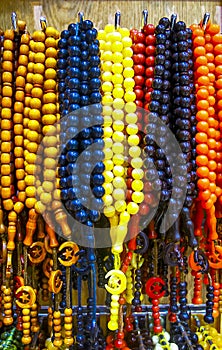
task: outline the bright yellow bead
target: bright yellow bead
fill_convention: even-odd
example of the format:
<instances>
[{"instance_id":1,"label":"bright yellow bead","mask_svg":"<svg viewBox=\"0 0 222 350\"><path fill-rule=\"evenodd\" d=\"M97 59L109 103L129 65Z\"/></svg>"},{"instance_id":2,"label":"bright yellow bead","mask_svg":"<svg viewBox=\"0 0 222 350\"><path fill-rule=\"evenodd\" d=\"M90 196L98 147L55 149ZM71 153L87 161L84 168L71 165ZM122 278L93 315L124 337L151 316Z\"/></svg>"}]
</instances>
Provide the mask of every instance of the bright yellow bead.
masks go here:
<instances>
[{"instance_id":1,"label":"bright yellow bead","mask_svg":"<svg viewBox=\"0 0 222 350\"><path fill-rule=\"evenodd\" d=\"M107 92L111 92L113 89L113 84L111 82L107 81L105 81L102 85L102 91L106 93Z\"/></svg>"},{"instance_id":2,"label":"bright yellow bead","mask_svg":"<svg viewBox=\"0 0 222 350\"><path fill-rule=\"evenodd\" d=\"M124 167L119 165L115 165L113 169L113 172L114 176L123 176L124 174Z\"/></svg>"},{"instance_id":3,"label":"bright yellow bead","mask_svg":"<svg viewBox=\"0 0 222 350\"><path fill-rule=\"evenodd\" d=\"M131 102L135 101L136 97L136 94L132 91L128 91L124 94L124 98L126 102Z\"/></svg>"},{"instance_id":4,"label":"bright yellow bead","mask_svg":"<svg viewBox=\"0 0 222 350\"><path fill-rule=\"evenodd\" d=\"M128 144L131 146L135 146L139 144L140 140L138 135L130 135L127 140Z\"/></svg>"},{"instance_id":5,"label":"bright yellow bead","mask_svg":"<svg viewBox=\"0 0 222 350\"><path fill-rule=\"evenodd\" d=\"M121 74L123 71L123 65L120 63L114 63L111 68L112 72L115 74Z\"/></svg>"},{"instance_id":6,"label":"bright yellow bead","mask_svg":"<svg viewBox=\"0 0 222 350\"><path fill-rule=\"evenodd\" d=\"M135 203L134 202L130 202L129 204L128 202L127 208L127 212L132 215L133 215L137 214L139 210L139 206Z\"/></svg>"},{"instance_id":7,"label":"bright yellow bead","mask_svg":"<svg viewBox=\"0 0 222 350\"><path fill-rule=\"evenodd\" d=\"M116 210L116 211L120 212L124 212L126 208L126 202L123 200L117 200L114 205L114 206Z\"/></svg>"},{"instance_id":8,"label":"bright yellow bead","mask_svg":"<svg viewBox=\"0 0 222 350\"><path fill-rule=\"evenodd\" d=\"M124 128L124 122L121 120L115 120L113 123L113 130L116 131L122 131Z\"/></svg>"},{"instance_id":9,"label":"bright yellow bead","mask_svg":"<svg viewBox=\"0 0 222 350\"><path fill-rule=\"evenodd\" d=\"M103 113L102 111L103 116L110 116L111 115L113 110L111 106L103 106Z\"/></svg>"},{"instance_id":10,"label":"bright yellow bead","mask_svg":"<svg viewBox=\"0 0 222 350\"><path fill-rule=\"evenodd\" d=\"M128 124L126 128L126 130L129 136L130 135L136 135L138 132L138 126L135 124Z\"/></svg>"},{"instance_id":11,"label":"bright yellow bead","mask_svg":"<svg viewBox=\"0 0 222 350\"><path fill-rule=\"evenodd\" d=\"M121 213L120 216L120 224L127 224L130 220L130 214L126 211L125 211Z\"/></svg>"},{"instance_id":12,"label":"bright yellow bead","mask_svg":"<svg viewBox=\"0 0 222 350\"><path fill-rule=\"evenodd\" d=\"M112 116L114 120L124 120L124 111L121 109L114 109L112 113Z\"/></svg>"},{"instance_id":13,"label":"bright yellow bead","mask_svg":"<svg viewBox=\"0 0 222 350\"><path fill-rule=\"evenodd\" d=\"M25 202L26 206L26 207L30 209L34 207L36 202L37 202L36 198L30 197L32 198L27 198Z\"/></svg>"},{"instance_id":14,"label":"bright yellow bead","mask_svg":"<svg viewBox=\"0 0 222 350\"><path fill-rule=\"evenodd\" d=\"M112 105L113 101L113 99L111 95L104 95L102 98L102 104L105 105L109 105L107 106Z\"/></svg>"},{"instance_id":15,"label":"bright yellow bead","mask_svg":"<svg viewBox=\"0 0 222 350\"><path fill-rule=\"evenodd\" d=\"M104 45L104 50L107 51L112 51L112 45L111 41L106 41Z\"/></svg>"},{"instance_id":16,"label":"bright yellow bead","mask_svg":"<svg viewBox=\"0 0 222 350\"><path fill-rule=\"evenodd\" d=\"M117 238L118 243L121 243L122 244L124 240L128 230L127 225L128 224L121 224L123 225L118 225L117 229L116 232L117 230L117 234L118 240Z\"/></svg>"},{"instance_id":17,"label":"bright yellow bead","mask_svg":"<svg viewBox=\"0 0 222 350\"><path fill-rule=\"evenodd\" d=\"M115 87L113 90L113 97L116 98L122 98L124 95L124 89L121 87Z\"/></svg>"},{"instance_id":18,"label":"bright yellow bead","mask_svg":"<svg viewBox=\"0 0 222 350\"><path fill-rule=\"evenodd\" d=\"M120 84L120 86L123 82L123 78L122 74L117 74L119 73L112 75L112 76L111 80L112 78L112 83L115 85Z\"/></svg>"},{"instance_id":19,"label":"bright yellow bead","mask_svg":"<svg viewBox=\"0 0 222 350\"><path fill-rule=\"evenodd\" d=\"M100 51L102 52L105 48L105 43L107 43L103 40L99 40L99 45L100 43L99 47L100 45Z\"/></svg>"},{"instance_id":20,"label":"bright yellow bead","mask_svg":"<svg viewBox=\"0 0 222 350\"><path fill-rule=\"evenodd\" d=\"M132 158L137 157L139 157L141 153L141 148L138 146L131 146L129 149L129 154Z\"/></svg>"},{"instance_id":21,"label":"bright yellow bead","mask_svg":"<svg viewBox=\"0 0 222 350\"><path fill-rule=\"evenodd\" d=\"M102 139L104 140L104 149L109 148L111 148L113 144L113 142L112 138L106 138Z\"/></svg>"},{"instance_id":22,"label":"bright yellow bead","mask_svg":"<svg viewBox=\"0 0 222 350\"><path fill-rule=\"evenodd\" d=\"M130 90L128 89L132 90L134 88L135 84L135 82L133 78L125 78L124 81L124 85L125 89Z\"/></svg>"},{"instance_id":23,"label":"bright yellow bead","mask_svg":"<svg viewBox=\"0 0 222 350\"><path fill-rule=\"evenodd\" d=\"M105 31L105 33L110 33L115 31L115 28L113 24L107 24L104 29Z\"/></svg>"},{"instance_id":24,"label":"bright yellow bead","mask_svg":"<svg viewBox=\"0 0 222 350\"><path fill-rule=\"evenodd\" d=\"M103 173L104 179L105 177L105 182L107 183L111 183L113 181L114 177L113 172L111 171L106 171L106 169Z\"/></svg>"},{"instance_id":25,"label":"bright yellow bead","mask_svg":"<svg viewBox=\"0 0 222 350\"><path fill-rule=\"evenodd\" d=\"M102 81L107 82L112 82L112 78L113 76L111 72L107 71L103 73L101 77ZM102 88L104 84L103 82L102 86ZM104 89L103 91L105 91Z\"/></svg>"},{"instance_id":26,"label":"bright yellow bead","mask_svg":"<svg viewBox=\"0 0 222 350\"><path fill-rule=\"evenodd\" d=\"M98 30L97 37L98 40L105 40L106 38L106 32L103 30Z\"/></svg>"},{"instance_id":27,"label":"bright yellow bead","mask_svg":"<svg viewBox=\"0 0 222 350\"><path fill-rule=\"evenodd\" d=\"M36 189L35 186L27 186L25 190L27 197L35 197L36 193Z\"/></svg>"},{"instance_id":28,"label":"bright yellow bead","mask_svg":"<svg viewBox=\"0 0 222 350\"><path fill-rule=\"evenodd\" d=\"M117 188L115 190L114 188L112 195L115 200L125 200L125 191L123 189Z\"/></svg>"},{"instance_id":29,"label":"bright yellow bead","mask_svg":"<svg viewBox=\"0 0 222 350\"><path fill-rule=\"evenodd\" d=\"M38 132L40 131L40 123L36 120L30 120L28 123L28 127L30 130L34 130Z\"/></svg>"},{"instance_id":30,"label":"bright yellow bead","mask_svg":"<svg viewBox=\"0 0 222 350\"><path fill-rule=\"evenodd\" d=\"M134 76L134 70L132 68L128 67L126 67L125 69L124 67L123 74L124 78L133 78Z\"/></svg>"},{"instance_id":31,"label":"bright yellow bead","mask_svg":"<svg viewBox=\"0 0 222 350\"><path fill-rule=\"evenodd\" d=\"M112 42L121 41L122 39L122 37L120 33L116 31L113 31L106 35L106 40L108 40Z\"/></svg>"},{"instance_id":32,"label":"bright yellow bead","mask_svg":"<svg viewBox=\"0 0 222 350\"><path fill-rule=\"evenodd\" d=\"M132 193L132 200L136 203L142 203L144 200L144 194L141 192L136 191Z\"/></svg>"},{"instance_id":33,"label":"bright yellow bead","mask_svg":"<svg viewBox=\"0 0 222 350\"><path fill-rule=\"evenodd\" d=\"M120 33L122 37L129 37L130 36L130 32L128 28L124 27L120 27L119 29L119 33Z\"/></svg>"},{"instance_id":34,"label":"bright yellow bead","mask_svg":"<svg viewBox=\"0 0 222 350\"><path fill-rule=\"evenodd\" d=\"M105 160L112 159L113 155L113 153L112 149L108 148L107 148L103 150L104 154L104 158Z\"/></svg>"},{"instance_id":35,"label":"bright yellow bead","mask_svg":"<svg viewBox=\"0 0 222 350\"><path fill-rule=\"evenodd\" d=\"M112 147L112 149L113 153L118 154L122 154L124 151L124 146L123 144L119 142L115 142Z\"/></svg>"},{"instance_id":36,"label":"bright yellow bead","mask_svg":"<svg viewBox=\"0 0 222 350\"><path fill-rule=\"evenodd\" d=\"M102 210L104 210L104 215L107 217L112 217L114 216L116 211L114 207L115 206L109 206L107 207L106 207Z\"/></svg>"},{"instance_id":37,"label":"bright yellow bead","mask_svg":"<svg viewBox=\"0 0 222 350\"><path fill-rule=\"evenodd\" d=\"M123 47L131 47L132 45L132 39L129 37L125 37L127 36L123 37L122 41Z\"/></svg>"},{"instance_id":38,"label":"bright yellow bead","mask_svg":"<svg viewBox=\"0 0 222 350\"><path fill-rule=\"evenodd\" d=\"M112 55L112 59L113 63L121 63L123 60L123 54L120 52L114 52Z\"/></svg>"},{"instance_id":39,"label":"bright yellow bead","mask_svg":"<svg viewBox=\"0 0 222 350\"><path fill-rule=\"evenodd\" d=\"M143 161L142 159L138 157L139 158L133 158L131 161L131 163L132 167L136 169L137 168L141 168L143 165Z\"/></svg>"},{"instance_id":40,"label":"bright yellow bead","mask_svg":"<svg viewBox=\"0 0 222 350\"><path fill-rule=\"evenodd\" d=\"M123 58L128 57L130 57L130 59L133 55L133 50L129 47L125 47L122 52L123 56Z\"/></svg>"},{"instance_id":41,"label":"bright yellow bead","mask_svg":"<svg viewBox=\"0 0 222 350\"><path fill-rule=\"evenodd\" d=\"M131 68L133 67L133 62L132 58L128 57L126 57L124 58L122 63L124 68L128 67Z\"/></svg>"},{"instance_id":42,"label":"bright yellow bead","mask_svg":"<svg viewBox=\"0 0 222 350\"><path fill-rule=\"evenodd\" d=\"M35 176L33 175L26 175L25 180L26 185L29 186L33 186L35 183Z\"/></svg>"},{"instance_id":43,"label":"bright yellow bead","mask_svg":"<svg viewBox=\"0 0 222 350\"><path fill-rule=\"evenodd\" d=\"M140 169L133 169L132 174L133 179L137 180L141 180L144 176L144 172L143 170L139 168Z\"/></svg>"},{"instance_id":44,"label":"bright yellow bead","mask_svg":"<svg viewBox=\"0 0 222 350\"><path fill-rule=\"evenodd\" d=\"M125 102L124 108L125 106L125 111L128 113L135 113L136 109L137 108L135 103L133 102L127 102L126 104Z\"/></svg>"},{"instance_id":45,"label":"bright yellow bead","mask_svg":"<svg viewBox=\"0 0 222 350\"><path fill-rule=\"evenodd\" d=\"M106 196L107 195L112 194L113 190L113 186L112 183L105 183L104 182L103 187L105 191Z\"/></svg>"},{"instance_id":46,"label":"bright yellow bead","mask_svg":"<svg viewBox=\"0 0 222 350\"><path fill-rule=\"evenodd\" d=\"M134 191L140 191L142 190L144 186L142 181L140 180L133 180L131 186Z\"/></svg>"},{"instance_id":47,"label":"bright yellow bead","mask_svg":"<svg viewBox=\"0 0 222 350\"><path fill-rule=\"evenodd\" d=\"M114 331L118 329L118 322L116 321L110 320L108 323L108 329L112 331Z\"/></svg>"},{"instance_id":48,"label":"bright yellow bead","mask_svg":"<svg viewBox=\"0 0 222 350\"><path fill-rule=\"evenodd\" d=\"M123 142L124 140L124 133L120 131L114 131L113 135L112 137L114 142Z\"/></svg>"},{"instance_id":49,"label":"bright yellow bead","mask_svg":"<svg viewBox=\"0 0 222 350\"><path fill-rule=\"evenodd\" d=\"M115 154L113 155L113 159L112 159L114 164L117 165L122 165L124 162L125 161L124 156L123 154Z\"/></svg>"},{"instance_id":50,"label":"bright yellow bead","mask_svg":"<svg viewBox=\"0 0 222 350\"><path fill-rule=\"evenodd\" d=\"M123 48L123 43L120 41L114 41L111 46L112 53L113 52L121 52Z\"/></svg>"},{"instance_id":51,"label":"bright yellow bead","mask_svg":"<svg viewBox=\"0 0 222 350\"><path fill-rule=\"evenodd\" d=\"M113 55L112 51L104 51L101 55L101 60L106 61L112 61Z\"/></svg>"},{"instance_id":52,"label":"bright yellow bead","mask_svg":"<svg viewBox=\"0 0 222 350\"><path fill-rule=\"evenodd\" d=\"M112 126L113 122L113 120L111 116L104 116L103 125L104 127L108 127Z\"/></svg>"},{"instance_id":53,"label":"bright yellow bead","mask_svg":"<svg viewBox=\"0 0 222 350\"><path fill-rule=\"evenodd\" d=\"M113 201L113 197L111 195L107 195L105 194L102 198L105 206L107 206L107 207L112 205Z\"/></svg>"},{"instance_id":54,"label":"bright yellow bead","mask_svg":"<svg viewBox=\"0 0 222 350\"><path fill-rule=\"evenodd\" d=\"M123 99L121 98L115 98L113 101L113 108L116 109L123 109L125 105L125 103Z\"/></svg>"},{"instance_id":55,"label":"bright yellow bead","mask_svg":"<svg viewBox=\"0 0 222 350\"><path fill-rule=\"evenodd\" d=\"M126 185L125 180L121 177L115 177L113 180L113 186L116 188L126 189Z\"/></svg>"},{"instance_id":56,"label":"bright yellow bead","mask_svg":"<svg viewBox=\"0 0 222 350\"><path fill-rule=\"evenodd\" d=\"M111 171L112 170L114 165L112 160L104 160L104 163L103 161L105 168L105 170Z\"/></svg>"},{"instance_id":57,"label":"bright yellow bead","mask_svg":"<svg viewBox=\"0 0 222 350\"><path fill-rule=\"evenodd\" d=\"M129 124L133 124L137 123L138 119L137 115L135 114L137 113L128 113L127 115L126 113L125 119L128 125Z\"/></svg>"},{"instance_id":58,"label":"bright yellow bead","mask_svg":"<svg viewBox=\"0 0 222 350\"><path fill-rule=\"evenodd\" d=\"M113 63L110 61L106 61L102 63L101 67L102 71L109 72L107 71L111 72L112 71Z\"/></svg>"},{"instance_id":59,"label":"bright yellow bead","mask_svg":"<svg viewBox=\"0 0 222 350\"><path fill-rule=\"evenodd\" d=\"M105 138L108 137L108 138L112 136L113 132L113 129L110 127L104 127L103 133L103 137Z\"/></svg>"}]
</instances>

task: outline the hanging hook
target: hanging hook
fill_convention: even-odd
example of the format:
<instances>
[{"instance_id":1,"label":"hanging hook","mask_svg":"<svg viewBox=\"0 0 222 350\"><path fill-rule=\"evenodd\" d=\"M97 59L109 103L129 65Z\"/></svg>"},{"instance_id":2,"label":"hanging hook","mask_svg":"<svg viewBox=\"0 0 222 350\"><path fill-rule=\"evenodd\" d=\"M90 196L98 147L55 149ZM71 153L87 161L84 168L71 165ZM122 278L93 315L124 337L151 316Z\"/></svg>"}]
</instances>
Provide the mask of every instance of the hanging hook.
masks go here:
<instances>
[{"instance_id":1,"label":"hanging hook","mask_svg":"<svg viewBox=\"0 0 222 350\"><path fill-rule=\"evenodd\" d=\"M44 32L47 26L47 22L45 17L43 16L40 17L40 22L41 28Z\"/></svg>"},{"instance_id":2,"label":"hanging hook","mask_svg":"<svg viewBox=\"0 0 222 350\"><path fill-rule=\"evenodd\" d=\"M80 11L78 14L78 18L80 23L82 23L84 20L84 12Z\"/></svg>"},{"instance_id":3,"label":"hanging hook","mask_svg":"<svg viewBox=\"0 0 222 350\"><path fill-rule=\"evenodd\" d=\"M115 14L115 30L117 30L120 26L121 15L120 11L117 11Z\"/></svg>"},{"instance_id":4,"label":"hanging hook","mask_svg":"<svg viewBox=\"0 0 222 350\"><path fill-rule=\"evenodd\" d=\"M13 30L16 31L18 30L17 21L17 16L16 12L12 12L11 17L11 21Z\"/></svg>"},{"instance_id":5,"label":"hanging hook","mask_svg":"<svg viewBox=\"0 0 222 350\"><path fill-rule=\"evenodd\" d=\"M204 15L202 25L203 30L205 31L206 29L206 27L209 21L210 17L210 13L206 12Z\"/></svg>"},{"instance_id":6,"label":"hanging hook","mask_svg":"<svg viewBox=\"0 0 222 350\"><path fill-rule=\"evenodd\" d=\"M142 27L146 26L148 22L148 10L146 9L142 11L143 18L142 23Z\"/></svg>"},{"instance_id":7,"label":"hanging hook","mask_svg":"<svg viewBox=\"0 0 222 350\"><path fill-rule=\"evenodd\" d=\"M176 15L175 13L171 15L170 28L171 32L173 30L177 19L177 13Z\"/></svg>"}]
</instances>

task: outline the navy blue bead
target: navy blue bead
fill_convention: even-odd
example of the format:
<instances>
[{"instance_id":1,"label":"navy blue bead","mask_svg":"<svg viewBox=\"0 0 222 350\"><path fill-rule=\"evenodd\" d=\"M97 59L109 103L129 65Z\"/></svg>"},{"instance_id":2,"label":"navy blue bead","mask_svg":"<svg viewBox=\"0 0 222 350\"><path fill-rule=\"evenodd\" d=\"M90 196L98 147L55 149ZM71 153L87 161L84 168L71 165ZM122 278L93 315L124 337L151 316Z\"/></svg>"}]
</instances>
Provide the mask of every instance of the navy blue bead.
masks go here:
<instances>
[{"instance_id":1,"label":"navy blue bead","mask_svg":"<svg viewBox=\"0 0 222 350\"><path fill-rule=\"evenodd\" d=\"M67 168L67 171L69 175L74 174L78 174L79 172L79 165L76 163L69 163L66 168Z\"/></svg>"},{"instance_id":2,"label":"navy blue bead","mask_svg":"<svg viewBox=\"0 0 222 350\"><path fill-rule=\"evenodd\" d=\"M65 98L68 99L69 99L69 95L71 91L71 90L67 85L65 92ZM66 79L68 84L69 80L69 77L66 77L65 81L66 83Z\"/></svg>"},{"instance_id":3,"label":"navy blue bead","mask_svg":"<svg viewBox=\"0 0 222 350\"><path fill-rule=\"evenodd\" d=\"M67 178L61 178L60 181L60 188L67 188L68 187L67 184Z\"/></svg>"},{"instance_id":4,"label":"navy blue bead","mask_svg":"<svg viewBox=\"0 0 222 350\"><path fill-rule=\"evenodd\" d=\"M70 80L69 78L68 85L70 89L78 89L80 84L80 80L76 78L71 78Z\"/></svg>"},{"instance_id":5,"label":"navy blue bead","mask_svg":"<svg viewBox=\"0 0 222 350\"><path fill-rule=\"evenodd\" d=\"M66 68L67 64L67 61L65 59L61 58L59 60L58 58L57 65L58 69L62 69Z\"/></svg>"},{"instance_id":6,"label":"navy blue bead","mask_svg":"<svg viewBox=\"0 0 222 350\"><path fill-rule=\"evenodd\" d=\"M89 76L92 78L99 78L100 76L100 68L98 67L93 67L91 68L90 68L89 72Z\"/></svg>"},{"instance_id":7,"label":"navy blue bead","mask_svg":"<svg viewBox=\"0 0 222 350\"><path fill-rule=\"evenodd\" d=\"M105 169L105 164L104 166L103 162L98 162L95 166L92 172L93 176L95 174L101 173L101 174L103 173Z\"/></svg>"},{"instance_id":8,"label":"navy blue bead","mask_svg":"<svg viewBox=\"0 0 222 350\"><path fill-rule=\"evenodd\" d=\"M85 71L81 71L81 81L85 81L84 82L88 81L89 75L88 70L83 70Z\"/></svg>"},{"instance_id":9,"label":"navy blue bead","mask_svg":"<svg viewBox=\"0 0 222 350\"><path fill-rule=\"evenodd\" d=\"M99 93L101 92L92 92L90 95L90 101L92 104L101 102L102 98L101 94Z\"/></svg>"},{"instance_id":10,"label":"navy blue bead","mask_svg":"<svg viewBox=\"0 0 222 350\"><path fill-rule=\"evenodd\" d=\"M86 33L85 32L81 32L80 36L81 38L81 42L87 41L86 40Z\"/></svg>"},{"instance_id":11,"label":"navy blue bead","mask_svg":"<svg viewBox=\"0 0 222 350\"><path fill-rule=\"evenodd\" d=\"M67 181L68 187L76 187L80 185L80 180L78 175L70 175L67 177Z\"/></svg>"},{"instance_id":12,"label":"navy blue bead","mask_svg":"<svg viewBox=\"0 0 222 350\"><path fill-rule=\"evenodd\" d=\"M85 41L81 41L80 46L81 51L85 51L88 50L89 46L87 42Z\"/></svg>"},{"instance_id":13,"label":"navy blue bead","mask_svg":"<svg viewBox=\"0 0 222 350\"><path fill-rule=\"evenodd\" d=\"M87 220L87 215L86 211L82 209L83 210L79 210L75 212L75 217L78 221L83 223L84 222Z\"/></svg>"},{"instance_id":14,"label":"navy blue bead","mask_svg":"<svg viewBox=\"0 0 222 350\"><path fill-rule=\"evenodd\" d=\"M74 46L79 46L81 42L80 36L75 35L71 35L68 40L69 45Z\"/></svg>"},{"instance_id":15,"label":"navy blue bead","mask_svg":"<svg viewBox=\"0 0 222 350\"><path fill-rule=\"evenodd\" d=\"M86 148L92 144L92 140L91 139L87 139L85 140L81 140L80 143L80 148L81 150L85 150Z\"/></svg>"},{"instance_id":16,"label":"navy blue bead","mask_svg":"<svg viewBox=\"0 0 222 350\"><path fill-rule=\"evenodd\" d=\"M72 104L79 104L80 100L80 94L77 92L70 92L69 97L69 102Z\"/></svg>"},{"instance_id":17,"label":"navy blue bead","mask_svg":"<svg viewBox=\"0 0 222 350\"><path fill-rule=\"evenodd\" d=\"M66 48L68 44L67 39L63 38L61 38L58 42L58 48Z\"/></svg>"},{"instance_id":18,"label":"navy blue bead","mask_svg":"<svg viewBox=\"0 0 222 350\"><path fill-rule=\"evenodd\" d=\"M96 210L101 210L103 208L104 204L102 199L100 198L93 198L92 201L92 207L98 209Z\"/></svg>"},{"instance_id":19,"label":"navy blue bead","mask_svg":"<svg viewBox=\"0 0 222 350\"><path fill-rule=\"evenodd\" d=\"M92 91L97 90L101 87L101 80L98 78L94 78L90 80L89 83L90 88Z\"/></svg>"},{"instance_id":20,"label":"navy blue bead","mask_svg":"<svg viewBox=\"0 0 222 350\"><path fill-rule=\"evenodd\" d=\"M85 151L81 153L81 159L84 161L89 162L90 161L92 157L92 153L88 150L85 150Z\"/></svg>"},{"instance_id":21,"label":"navy blue bead","mask_svg":"<svg viewBox=\"0 0 222 350\"><path fill-rule=\"evenodd\" d=\"M82 71L87 70L89 69L90 63L88 60L83 60L82 62L81 60L80 68Z\"/></svg>"},{"instance_id":22,"label":"navy blue bead","mask_svg":"<svg viewBox=\"0 0 222 350\"><path fill-rule=\"evenodd\" d=\"M89 105L90 101L89 96L87 95L82 95L80 98L80 105L82 106Z\"/></svg>"},{"instance_id":23,"label":"navy blue bead","mask_svg":"<svg viewBox=\"0 0 222 350\"><path fill-rule=\"evenodd\" d=\"M60 83L59 81L58 88L59 93L60 92L64 92L66 87L66 86L65 82L61 81Z\"/></svg>"},{"instance_id":24,"label":"navy blue bead","mask_svg":"<svg viewBox=\"0 0 222 350\"><path fill-rule=\"evenodd\" d=\"M209 315L205 315L204 317L204 321L209 324L213 323L214 321L213 315L212 317L209 313Z\"/></svg>"},{"instance_id":25,"label":"navy blue bead","mask_svg":"<svg viewBox=\"0 0 222 350\"><path fill-rule=\"evenodd\" d=\"M71 201L70 205L70 209L74 211L76 211L82 209L82 205L79 199L75 199Z\"/></svg>"},{"instance_id":26,"label":"navy blue bead","mask_svg":"<svg viewBox=\"0 0 222 350\"><path fill-rule=\"evenodd\" d=\"M76 192L76 188L70 188L69 187L68 192L69 199L76 199L77 197Z\"/></svg>"},{"instance_id":27,"label":"navy blue bead","mask_svg":"<svg viewBox=\"0 0 222 350\"><path fill-rule=\"evenodd\" d=\"M90 43L94 40L96 39L97 35L97 30L94 28L87 30L86 35L86 40L89 44Z\"/></svg>"},{"instance_id":28,"label":"navy blue bead","mask_svg":"<svg viewBox=\"0 0 222 350\"><path fill-rule=\"evenodd\" d=\"M63 107L64 109L68 109L69 105L69 100L68 99L64 99L63 102Z\"/></svg>"},{"instance_id":29,"label":"navy blue bead","mask_svg":"<svg viewBox=\"0 0 222 350\"><path fill-rule=\"evenodd\" d=\"M94 125L102 125L104 121L104 119L102 115L95 115L97 116L93 116L93 119Z\"/></svg>"},{"instance_id":30,"label":"navy blue bead","mask_svg":"<svg viewBox=\"0 0 222 350\"><path fill-rule=\"evenodd\" d=\"M63 93L59 93L59 101L61 105L65 97L65 93L61 92Z\"/></svg>"},{"instance_id":31,"label":"navy blue bead","mask_svg":"<svg viewBox=\"0 0 222 350\"><path fill-rule=\"evenodd\" d=\"M98 198L101 198L105 193L105 191L103 187L101 186L97 186L93 187L92 191L94 195Z\"/></svg>"},{"instance_id":32,"label":"navy blue bead","mask_svg":"<svg viewBox=\"0 0 222 350\"><path fill-rule=\"evenodd\" d=\"M95 42L89 45L89 51L91 55L98 55L99 53L99 47Z\"/></svg>"},{"instance_id":33,"label":"navy blue bead","mask_svg":"<svg viewBox=\"0 0 222 350\"><path fill-rule=\"evenodd\" d=\"M66 78L66 69L58 69L57 71L57 75L58 79L60 79L61 80Z\"/></svg>"},{"instance_id":34,"label":"navy blue bead","mask_svg":"<svg viewBox=\"0 0 222 350\"><path fill-rule=\"evenodd\" d=\"M91 137L91 129L89 128L85 128L81 130L79 137L85 139L87 139Z\"/></svg>"},{"instance_id":35,"label":"navy blue bead","mask_svg":"<svg viewBox=\"0 0 222 350\"><path fill-rule=\"evenodd\" d=\"M95 67L99 66L100 62L100 60L99 56L91 56L89 60L89 61L91 65L91 67Z\"/></svg>"},{"instance_id":36,"label":"navy blue bead","mask_svg":"<svg viewBox=\"0 0 222 350\"><path fill-rule=\"evenodd\" d=\"M87 95L89 92L89 84L84 82L85 83L81 83L80 86L80 90L82 95Z\"/></svg>"},{"instance_id":37,"label":"navy blue bead","mask_svg":"<svg viewBox=\"0 0 222 350\"><path fill-rule=\"evenodd\" d=\"M66 166L63 166L58 168L58 173L59 177L63 177L67 176L67 173Z\"/></svg>"},{"instance_id":38,"label":"navy blue bead","mask_svg":"<svg viewBox=\"0 0 222 350\"><path fill-rule=\"evenodd\" d=\"M78 104L72 103L74 104L70 104L69 108L69 112L72 112L80 108L80 105Z\"/></svg>"},{"instance_id":39,"label":"navy blue bead","mask_svg":"<svg viewBox=\"0 0 222 350\"><path fill-rule=\"evenodd\" d=\"M92 183L95 185L102 185L104 182L104 176L101 174L96 174L94 175L93 175L92 179Z\"/></svg>"},{"instance_id":40,"label":"navy blue bead","mask_svg":"<svg viewBox=\"0 0 222 350\"><path fill-rule=\"evenodd\" d=\"M98 138L103 136L103 128L100 126L93 126L92 129L92 137L94 138Z\"/></svg>"},{"instance_id":41,"label":"navy blue bead","mask_svg":"<svg viewBox=\"0 0 222 350\"><path fill-rule=\"evenodd\" d=\"M66 155L66 158L68 162L75 162L77 159L79 155L79 152L75 151L68 151Z\"/></svg>"},{"instance_id":42,"label":"navy blue bead","mask_svg":"<svg viewBox=\"0 0 222 350\"><path fill-rule=\"evenodd\" d=\"M71 79L72 78L76 78L80 79L80 73L81 75L79 68L75 67L69 67L67 70L67 72Z\"/></svg>"},{"instance_id":43,"label":"navy blue bead","mask_svg":"<svg viewBox=\"0 0 222 350\"><path fill-rule=\"evenodd\" d=\"M89 20L84 20L81 24L81 28L85 30L87 30L93 28L93 22Z\"/></svg>"},{"instance_id":44,"label":"navy blue bead","mask_svg":"<svg viewBox=\"0 0 222 350\"><path fill-rule=\"evenodd\" d=\"M90 210L89 213L90 220L93 222L97 222L100 218L100 214L99 211L94 210Z\"/></svg>"},{"instance_id":45,"label":"navy blue bead","mask_svg":"<svg viewBox=\"0 0 222 350\"><path fill-rule=\"evenodd\" d=\"M60 193L61 197L62 200L67 200L69 198L68 191L67 189L61 189L61 195Z\"/></svg>"},{"instance_id":46,"label":"navy blue bead","mask_svg":"<svg viewBox=\"0 0 222 350\"><path fill-rule=\"evenodd\" d=\"M76 23L71 23L70 25L69 23L68 29L71 35L76 35L76 34L78 27Z\"/></svg>"},{"instance_id":47,"label":"navy blue bead","mask_svg":"<svg viewBox=\"0 0 222 350\"><path fill-rule=\"evenodd\" d=\"M81 52L78 46L69 46L68 48L68 52L70 56L80 56L81 54Z\"/></svg>"},{"instance_id":48,"label":"navy blue bead","mask_svg":"<svg viewBox=\"0 0 222 350\"><path fill-rule=\"evenodd\" d=\"M69 50L62 48L58 51L58 56L59 60L61 58L67 58L68 56L68 51Z\"/></svg>"},{"instance_id":49,"label":"navy blue bead","mask_svg":"<svg viewBox=\"0 0 222 350\"><path fill-rule=\"evenodd\" d=\"M73 114L72 114L68 116L67 119L67 127L75 126L75 127L79 125L79 117L77 115Z\"/></svg>"},{"instance_id":50,"label":"navy blue bead","mask_svg":"<svg viewBox=\"0 0 222 350\"><path fill-rule=\"evenodd\" d=\"M88 50L85 50L81 51L81 57L84 61L85 60L88 58L89 54Z\"/></svg>"},{"instance_id":51,"label":"navy blue bead","mask_svg":"<svg viewBox=\"0 0 222 350\"><path fill-rule=\"evenodd\" d=\"M68 39L70 35L70 34L69 30L63 30L61 33L61 38L63 38Z\"/></svg>"},{"instance_id":52,"label":"navy blue bead","mask_svg":"<svg viewBox=\"0 0 222 350\"><path fill-rule=\"evenodd\" d=\"M62 154L61 154L59 158L59 165L61 166L65 166L67 162L66 161L66 155Z\"/></svg>"},{"instance_id":53,"label":"navy blue bead","mask_svg":"<svg viewBox=\"0 0 222 350\"><path fill-rule=\"evenodd\" d=\"M70 57L69 56L67 62L70 67L79 67L81 62L81 61L80 57L74 56Z\"/></svg>"}]
</instances>

